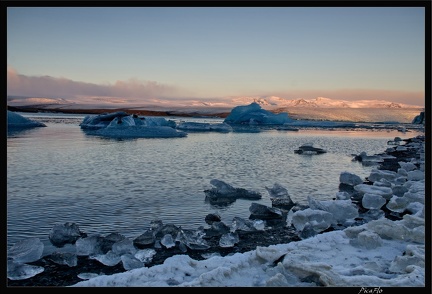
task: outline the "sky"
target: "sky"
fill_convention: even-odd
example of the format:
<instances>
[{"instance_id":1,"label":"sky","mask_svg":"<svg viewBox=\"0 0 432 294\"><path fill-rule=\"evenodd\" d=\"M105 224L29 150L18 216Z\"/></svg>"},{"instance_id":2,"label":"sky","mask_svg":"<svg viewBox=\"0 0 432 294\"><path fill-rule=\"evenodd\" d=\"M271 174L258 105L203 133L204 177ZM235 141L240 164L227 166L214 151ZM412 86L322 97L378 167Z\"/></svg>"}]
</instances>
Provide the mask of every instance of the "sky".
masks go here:
<instances>
[{"instance_id":1,"label":"sky","mask_svg":"<svg viewBox=\"0 0 432 294\"><path fill-rule=\"evenodd\" d=\"M229 101L236 97L261 97L276 96L285 99L312 99L319 97L346 100L379 99L415 105L424 106L425 74L425 7L145 7L7 7L7 95L72 99L74 101L114 101L118 103L171 103L196 100L212 102Z\"/></svg>"}]
</instances>

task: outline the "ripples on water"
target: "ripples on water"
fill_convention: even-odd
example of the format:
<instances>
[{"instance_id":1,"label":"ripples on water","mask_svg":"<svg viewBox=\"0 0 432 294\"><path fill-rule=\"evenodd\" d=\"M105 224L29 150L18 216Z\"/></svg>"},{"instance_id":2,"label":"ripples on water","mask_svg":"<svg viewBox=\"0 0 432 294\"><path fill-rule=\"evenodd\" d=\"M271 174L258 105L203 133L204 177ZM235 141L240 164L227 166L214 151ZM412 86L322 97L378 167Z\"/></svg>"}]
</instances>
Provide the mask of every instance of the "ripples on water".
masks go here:
<instances>
[{"instance_id":1,"label":"ripples on water","mask_svg":"<svg viewBox=\"0 0 432 294\"><path fill-rule=\"evenodd\" d=\"M78 127L84 116L49 117L35 117L48 126L9 134L7 142L7 205L8 245L28 237L39 237L49 247L48 234L55 223L77 222L82 232L106 234L117 231L128 237L138 237L156 218L188 229L206 225L203 218L210 213L219 213L225 223L230 224L234 216L248 218L251 201L239 200L228 206L213 206L206 202L203 190L212 188L210 179L219 179L237 187L253 190L261 193L264 197L257 203L272 206L265 187L271 187L276 182L287 188L292 200L307 205L307 197L312 196L321 200L331 200L338 190L339 176L342 171L348 171L365 178L373 167L363 167L360 163L352 161L353 155L365 151L370 155L383 152L387 147L387 142L395 137L410 138L420 134L409 132L404 134L396 131L363 131L341 130L336 131L302 130L297 132L272 130L258 133L190 133L184 138L144 139L117 140L88 136ZM295 154L293 150L309 142L320 148L326 149L328 153L312 156Z\"/></svg>"}]
</instances>

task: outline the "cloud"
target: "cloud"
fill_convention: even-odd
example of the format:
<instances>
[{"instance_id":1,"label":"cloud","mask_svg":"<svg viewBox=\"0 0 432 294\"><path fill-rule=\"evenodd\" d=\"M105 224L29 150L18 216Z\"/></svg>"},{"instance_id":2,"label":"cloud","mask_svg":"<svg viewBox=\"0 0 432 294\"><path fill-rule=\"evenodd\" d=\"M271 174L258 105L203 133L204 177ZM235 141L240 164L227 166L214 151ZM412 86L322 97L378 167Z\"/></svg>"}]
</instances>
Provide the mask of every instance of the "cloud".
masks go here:
<instances>
[{"instance_id":1,"label":"cloud","mask_svg":"<svg viewBox=\"0 0 432 294\"><path fill-rule=\"evenodd\" d=\"M74 102L82 102L86 99L104 100L106 103L113 99L113 103L121 101L123 102L132 101L144 103L154 101L154 99L181 99L188 95L192 95L191 92L174 86L158 83L154 81L141 81L137 79L131 79L127 81L117 81L113 84L100 85L91 83L79 82L64 78L57 78L49 76L29 76L18 74L16 70L8 66L7 73L7 95L35 97L58 98L68 99Z\"/></svg>"},{"instance_id":2,"label":"cloud","mask_svg":"<svg viewBox=\"0 0 432 294\"><path fill-rule=\"evenodd\" d=\"M261 98L278 97L280 101L299 99L314 99L318 97L328 97L332 99L349 101L368 100L384 100L399 103L422 106L426 105L424 91L410 91L354 89L318 90L291 90L277 92L255 93L246 93L242 96L209 97L204 95L200 97L191 91L176 86L159 83L155 81L144 81L136 79L130 79L126 81L117 81L113 84L97 84L74 81L66 78L57 78L49 76L28 76L20 74L13 68L8 65L7 72L7 96L41 97L45 98L66 99L69 103L93 105L118 105L135 107L152 105L163 106L196 107L230 107L235 106L242 102Z\"/></svg>"}]
</instances>

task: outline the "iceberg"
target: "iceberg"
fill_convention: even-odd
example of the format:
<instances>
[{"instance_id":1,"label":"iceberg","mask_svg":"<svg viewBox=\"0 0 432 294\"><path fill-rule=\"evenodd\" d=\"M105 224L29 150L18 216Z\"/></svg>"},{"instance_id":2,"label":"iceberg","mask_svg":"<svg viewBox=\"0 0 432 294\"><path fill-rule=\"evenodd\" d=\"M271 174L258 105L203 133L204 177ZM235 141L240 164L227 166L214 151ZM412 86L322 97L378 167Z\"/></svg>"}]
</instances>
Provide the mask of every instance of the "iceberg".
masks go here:
<instances>
[{"instance_id":1,"label":"iceberg","mask_svg":"<svg viewBox=\"0 0 432 294\"><path fill-rule=\"evenodd\" d=\"M128 115L126 112L120 111L118 112L90 116L86 116L80 124L81 129L85 130L87 135L91 135L114 138L163 138L186 137L188 133L176 129L176 122L162 118L151 118L141 117L137 115Z\"/></svg>"},{"instance_id":2,"label":"iceberg","mask_svg":"<svg viewBox=\"0 0 432 294\"><path fill-rule=\"evenodd\" d=\"M8 125L7 125L9 129L21 129L39 127L45 127L47 126L43 123L29 119L17 113L8 110L7 113L7 119Z\"/></svg>"},{"instance_id":3,"label":"iceberg","mask_svg":"<svg viewBox=\"0 0 432 294\"><path fill-rule=\"evenodd\" d=\"M225 118L224 123L231 124L238 124L261 125L283 125L293 121L293 119L289 118L287 113L283 113L275 114L262 108L258 103L254 102L250 104L245 106L237 106L232 109L230 114Z\"/></svg>"},{"instance_id":4,"label":"iceberg","mask_svg":"<svg viewBox=\"0 0 432 294\"><path fill-rule=\"evenodd\" d=\"M313 144L311 143L306 143L299 147L298 149L294 150L294 153L299 154L305 154L309 155L316 154L322 154L327 152L327 151L321 148L313 147Z\"/></svg>"}]
</instances>

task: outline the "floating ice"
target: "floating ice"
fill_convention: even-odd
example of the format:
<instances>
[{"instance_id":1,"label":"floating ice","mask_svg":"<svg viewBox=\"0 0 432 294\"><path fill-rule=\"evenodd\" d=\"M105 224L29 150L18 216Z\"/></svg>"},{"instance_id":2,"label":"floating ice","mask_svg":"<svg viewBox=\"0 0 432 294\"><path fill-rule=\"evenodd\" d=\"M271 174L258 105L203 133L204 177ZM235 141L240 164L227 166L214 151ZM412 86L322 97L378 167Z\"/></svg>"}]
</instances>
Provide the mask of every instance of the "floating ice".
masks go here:
<instances>
[{"instance_id":1,"label":"floating ice","mask_svg":"<svg viewBox=\"0 0 432 294\"><path fill-rule=\"evenodd\" d=\"M223 234L219 240L219 246L225 248L232 247L237 243L239 242L239 236L237 232L230 232Z\"/></svg>"},{"instance_id":2,"label":"floating ice","mask_svg":"<svg viewBox=\"0 0 432 294\"><path fill-rule=\"evenodd\" d=\"M269 188L270 187L265 187L269 194L271 202L272 202L272 206L286 209L288 210L292 208L295 204L292 200L289 194L287 189L278 183L274 183L273 187Z\"/></svg>"},{"instance_id":3,"label":"floating ice","mask_svg":"<svg viewBox=\"0 0 432 294\"><path fill-rule=\"evenodd\" d=\"M302 231L309 224L313 230L317 233L321 232L329 228L334 221L332 214L326 211L309 208L295 212L292 216L291 222L298 231Z\"/></svg>"},{"instance_id":4,"label":"floating ice","mask_svg":"<svg viewBox=\"0 0 432 294\"><path fill-rule=\"evenodd\" d=\"M233 124L263 125L283 125L288 122L294 121L290 118L289 118L287 113L283 113L275 114L262 108L258 103L254 102L250 104L245 106L238 106L233 108L228 116L225 118L224 123Z\"/></svg>"},{"instance_id":5,"label":"floating ice","mask_svg":"<svg viewBox=\"0 0 432 294\"><path fill-rule=\"evenodd\" d=\"M176 128L180 130L187 131L192 131L201 132L206 131L206 132L210 131L227 133L232 131L233 129L232 128L229 124L225 123L211 123L189 122L180 122L177 126Z\"/></svg>"},{"instance_id":6,"label":"floating ice","mask_svg":"<svg viewBox=\"0 0 432 294\"><path fill-rule=\"evenodd\" d=\"M121 256L121 258L124 269L128 271L133 269L140 268L145 266L143 262L138 259L133 255L129 254L125 254Z\"/></svg>"},{"instance_id":7,"label":"floating ice","mask_svg":"<svg viewBox=\"0 0 432 294\"><path fill-rule=\"evenodd\" d=\"M65 252L55 252L50 255L50 259L54 262L61 265L67 265L70 267L78 266L77 265L78 259L76 254L75 253Z\"/></svg>"},{"instance_id":8,"label":"floating ice","mask_svg":"<svg viewBox=\"0 0 432 294\"><path fill-rule=\"evenodd\" d=\"M172 235L171 234L167 234L165 235L164 235L160 242L166 248L171 248L175 246L175 242Z\"/></svg>"},{"instance_id":9,"label":"floating ice","mask_svg":"<svg viewBox=\"0 0 432 294\"><path fill-rule=\"evenodd\" d=\"M113 244L112 245L112 251L117 254L119 255L128 254L135 254L137 250L134 245L132 240L126 238Z\"/></svg>"},{"instance_id":10,"label":"floating ice","mask_svg":"<svg viewBox=\"0 0 432 294\"><path fill-rule=\"evenodd\" d=\"M11 280L20 280L27 279L33 277L38 274L43 272L44 268L40 266L30 265L19 263L17 263L11 260L7 260L7 278Z\"/></svg>"},{"instance_id":11,"label":"floating ice","mask_svg":"<svg viewBox=\"0 0 432 294\"><path fill-rule=\"evenodd\" d=\"M155 251L151 248L139 250L133 255L128 253L121 256L124 269L133 271L110 275L97 276L82 274L78 276L90 279L77 283L72 287L100 287L104 286L117 287L127 286L132 287L161 287L165 286L188 287L272 286L303 287L319 286L334 287L424 287L426 283L425 274L426 235L425 226L425 181L424 177L415 177L402 183L395 183L383 178L371 185L361 184L355 185L352 194L346 191L337 194L346 200L358 193L366 203L376 203L373 198L389 200L385 211L377 208L378 204L365 204L374 208L362 207L356 225L339 230L327 230L338 218L345 219L345 215L336 210L351 210L355 201L348 206L348 202L341 199L330 201L322 201L310 200L310 206L318 209L296 207L296 211L290 210L286 219L287 226L293 225L303 240L263 247L240 254L227 255L223 257L205 252L209 248L204 238L210 230L205 230L201 227L197 230L184 230L173 225L165 225L159 220L151 222L151 228L145 233L146 237L153 236L156 241L152 246L157 247L164 235L177 232L176 245L182 253L191 250L204 250L202 255L205 260L195 260L185 254L175 255L165 260L163 264L146 268L144 264L151 259ZM227 227L216 214L208 218L214 231L221 237L219 245L226 246L235 246L235 234L244 231L257 231L257 221L246 220L238 217L234 218L229 233ZM107 236L80 237L75 243L77 250L87 254L97 252L107 255L115 242L121 242L124 238L119 234L111 234ZM42 272L43 268L16 263L10 258L8 262L8 279L24 279ZM406 205L407 213L403 215L388 209L394 203L396 210ZM412 161L422 172L423 158L420 154L418 162ZM286 195L282 188L279 194L276 189L275 195ZM133 244L138 247L137 238Z\"/></svg>"},{"instance_id":12,"label":"floating ice","mask_svg":"<svg viewBox=\"0 0 432 294\"><path fill-rule=\"evenodd\" d=\"M44 245L37 236L32 238L28 238L23 240L16 243L9 249L7 254L8 258L12 260L17 263L28 263L33 262L39 260L42 256L44 248Z\"/></svg>"},{"instance_id":13,"label":"floating ice","mask_svg":"<svg viewBox=\"0 0 432 294\"><path fill-rule=\"evenodd\" d=\"M307 155L320 154L326 153L327 151L321 148L313 147L313 143L306 143L299 147L298 149L294 150L294 153L299 154Z\"/></svg>"},{"instance_id":14,"label":"floating ice","mask_svg":"<svg viewBox=\"0 0 432 294\"><path fill-rule=\"evenodd\" d=\"M55 224L49 233L49 239L51 243L57 247L62 247L66 244L72 244L79 238L84 234L80 231L80 230L78 225L74 223L68 222L67 222L63 224Z\"/></svg>"},{"instance_id":15,"label":"floating ice","mask_svg":"<svg viewBox=\"0 0 432 294\"><path fill-rule=\"evenodd\" d=\"M19 114L12 111L7 110L7 125L8 129L17 129L28 128L41 127L45 127L47 126L43 123L29 119Z\"/></svg>"},{"instance_id":16,"label":"floating ice","mask_svg":"<svg viewBox=\"0 0 432 294\"><path fill-rule=\"evenodd\" d=\"M210 201L217 202L235 201L237 199L242 199L257 200L262 198L261 194L257 192L248 190L243 188L235 188L229 184L217 179L214 179L209 182L215 187L204 191L206 196Z\"/></svg>"},{"instance_id":17,"label":"floating ice","mask_svg":"<svg viewBox=\"0 0 432 294\"><path fill-rule=\"evenodd\" d=\"M118 264L121 260L121 255L118 254L113 252L114 251L110 250L105 254L100 254L89 257L93 259L94 259L107 266L114 266Z\"/></svg>"},{"instance_id":18,"label":"floating ice","mask_svg":"<svg viewBox=\"0 0 432 294\"><path fill-rule=\"evenodd\" d=\"M114 113L86 116L80 124L81 129L85 130L88 135L92 135L115 138L161 138L186 137L187 133L175 129L176 125L174 121L167 120L164 118L154 118L140 117L136 115L129 115L122 111L114 112Z\"/></svg>"},{"instance_id":19,"label":"floating ice","mask_svg":"<svg viewBox=\"0 0 432 294\"><path fill-rule=\"evenodd\" d=\"M386 199L379 195L366 193L363 196L362 201L362 205L364 208L371 209L381 209L381 208L385 203L386 205Z\"/></svg>"},{"instance_id":20,"label":"floating ice","mask_svg":"<svg viewBox=\"0 0 432 294\"><path fill-rule=\"evenodd\" d=\"M151 262L151 261L156 254L156 250L152 249L148 248L150 249L145 249L139 250L135 253L134 257L136 258L145 264Z\"/></svg>"},{"instance_id":21,"label":"floating ice","mask_svg":"<svg viewBox=\"0 0 432 294\"><path fill-rule=\"evenodd\" d=\"M340 177L339 179L341 184L345 184L347 185L354 186L363 183L363 181L359 176L349 172L348 172L345 171L340 173Z\"/></svg>"},{"instance_id":22,"label":"floating ice","mask_svg":"<svg viewBox=\"0 0 432 294\"><path fill-rule=\"evenodd\" d=\"M351 200L324 200L322 201L316 200L310 196L308 196L308 201L310 209L326 211L330 213L335 224L344 224L347 220L351 220L358 217L358 211L357 207L353 204Z\"/></svg>"},{"instance_id":23,"label":"floating ice","mask_svg":"<svg viewBox=\"0 0 432 294\"><path fill-rule=\"evenodd\" d=\"M193 230L181 229L178 233L175 240L178 241L182 243L187 247L193 250L205 250L209 248L210 248L207 241L203 238L205 236L205 232L200 230Z\"/></svg>"}]
</instances>

